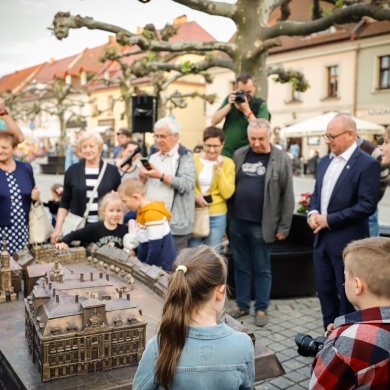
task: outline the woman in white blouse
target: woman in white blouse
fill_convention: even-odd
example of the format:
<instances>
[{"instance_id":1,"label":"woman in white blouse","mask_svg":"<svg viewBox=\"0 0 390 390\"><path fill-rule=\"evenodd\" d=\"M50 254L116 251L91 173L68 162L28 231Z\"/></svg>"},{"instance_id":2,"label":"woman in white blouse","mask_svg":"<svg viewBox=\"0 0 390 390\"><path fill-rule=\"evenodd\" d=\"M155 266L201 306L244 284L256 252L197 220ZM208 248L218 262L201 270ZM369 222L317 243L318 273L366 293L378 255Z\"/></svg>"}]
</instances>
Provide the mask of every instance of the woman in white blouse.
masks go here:
<instances>
[{"instance_id":1,"label":"woman in white blouse","mask_svg":"<svg viewBox=\"0 0 390 390\"><path fill-rule=\"evenodd\" d=\"M207 244L214 247L219 251L219 246L223 239L226 227L227 207L226 201L232 196L235 190L235 166L233 160L227 157L220 155L224 144L224 134L223 130L215 126L210 126L205 129L203 135L203 151L194 155L196 170L196 180L195 197L196 207L209 207L210 217L210 234L205 238L193 237L190 242L190 247L195 247L203 243Z\"/></svg>"}]
</instances>

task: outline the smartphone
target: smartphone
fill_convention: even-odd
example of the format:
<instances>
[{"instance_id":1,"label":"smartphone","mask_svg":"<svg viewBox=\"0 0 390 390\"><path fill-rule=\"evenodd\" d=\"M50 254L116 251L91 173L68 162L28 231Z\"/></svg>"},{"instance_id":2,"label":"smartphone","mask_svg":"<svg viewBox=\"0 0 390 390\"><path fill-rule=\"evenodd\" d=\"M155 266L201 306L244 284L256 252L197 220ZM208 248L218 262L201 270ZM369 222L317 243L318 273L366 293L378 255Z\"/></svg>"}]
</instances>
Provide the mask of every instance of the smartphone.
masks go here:
<instances>
[{"instance_id":1,"label":"smartphone","mask_svg":"<svg viewBox=\"0 0 390 390\"><path fill-rule=\"evenodd\" d=\"M140 161L145 168L145 169L149 170L153 169L152 168L147 158L144 157L140 159Z\"/></svg>"},{"instance_id":2,"label":"smartphone","mask_svg":"<svg viewBox=\"0 0 390 390\"><path fill-rule=\"evenodd\" d=\"M207 195L203 196L203 197L207 203L211 204L213 200L212 197L212 195Z\"/></svg>"}]
</instances>

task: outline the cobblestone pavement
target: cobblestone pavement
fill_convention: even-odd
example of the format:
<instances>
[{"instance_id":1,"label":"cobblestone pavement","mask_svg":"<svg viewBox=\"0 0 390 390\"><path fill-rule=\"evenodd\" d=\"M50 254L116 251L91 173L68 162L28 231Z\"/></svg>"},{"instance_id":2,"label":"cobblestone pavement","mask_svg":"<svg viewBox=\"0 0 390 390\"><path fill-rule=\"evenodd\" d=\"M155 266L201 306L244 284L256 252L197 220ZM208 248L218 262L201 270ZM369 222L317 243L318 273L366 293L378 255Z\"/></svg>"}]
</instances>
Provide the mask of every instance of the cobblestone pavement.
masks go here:
<instances>
[{"instance_id":1,"label":"cobblestone pavement","mask_svg":"<svg viewBox=\"0 0 390 390\"><path fill-rule=\"evenodd\" d=\"M252 307L250 314L241 318L240 321L254 333L256 337L256 342L260 343L276 354L286 373L285 375L259 382L255 386L255 390L262 390L287 389L300 390L308 388L310 377L310 369L313 358L300 356L297 351L297 347L294 340L296 334L301 333L308 334L315 338L323 335L322 315L319 301L317 297L304 297L306 298L286 299L279 299L271 300L271 304L268 310L269 318L269 323L264 327L258 327L254 325L254 311ZM233 300L228 305L234 305Z\"/></svg>"}]
</instances>

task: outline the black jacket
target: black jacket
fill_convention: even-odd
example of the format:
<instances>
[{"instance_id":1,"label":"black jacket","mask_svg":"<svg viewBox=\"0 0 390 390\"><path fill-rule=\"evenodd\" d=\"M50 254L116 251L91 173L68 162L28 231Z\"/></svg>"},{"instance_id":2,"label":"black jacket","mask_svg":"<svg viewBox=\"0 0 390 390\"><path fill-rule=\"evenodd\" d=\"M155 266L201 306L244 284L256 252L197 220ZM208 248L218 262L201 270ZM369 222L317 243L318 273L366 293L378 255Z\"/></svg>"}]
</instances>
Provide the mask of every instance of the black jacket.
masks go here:
<instances>
[{"instance_id":1,"label":"black jacket","mask_svg":"<svg viewBox=\"0 0 390 390\"><path fill-rule=\"evenodd\" d=\"M71 165L65 173L64 184L64 189L59 207L64 208L77 215L82 217L85 211L88 200L86 194L85 161L81 160L80 162ZM116 191L121 182L120 175L116 166L108 163L105 172L97 190L99 200L106 194L113 190ZM100 160L99 173L103 165L103 160Z\"/></svg>"}]
</instances>

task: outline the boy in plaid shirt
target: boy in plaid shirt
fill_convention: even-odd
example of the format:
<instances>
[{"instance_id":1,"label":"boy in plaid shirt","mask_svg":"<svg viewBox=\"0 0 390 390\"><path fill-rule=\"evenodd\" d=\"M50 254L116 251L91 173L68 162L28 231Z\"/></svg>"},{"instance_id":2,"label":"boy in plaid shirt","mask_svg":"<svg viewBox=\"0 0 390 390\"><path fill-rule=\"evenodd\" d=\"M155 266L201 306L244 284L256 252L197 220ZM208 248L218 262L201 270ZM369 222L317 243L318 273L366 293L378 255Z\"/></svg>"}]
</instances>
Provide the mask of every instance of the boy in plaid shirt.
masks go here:
<instances>
[{"instance_id":1,"label":"boy in plaid shirt","mask_svg":"<svg viewBox=\"0 0 390 390\"><path fill-rule=\"evenodd\" d=\"M333 331L325 343L323 348L317 355L313 363L313 371L309 387L311 389L338 389L342 390L360 388L389 389L390 377L390 366L389 362L390 352L390 238L374 237L351 242L345 249L343 253L345 268L345 289L347 297L354 306L361 310L336 318Z\"/></svg>"}]
</instances>

